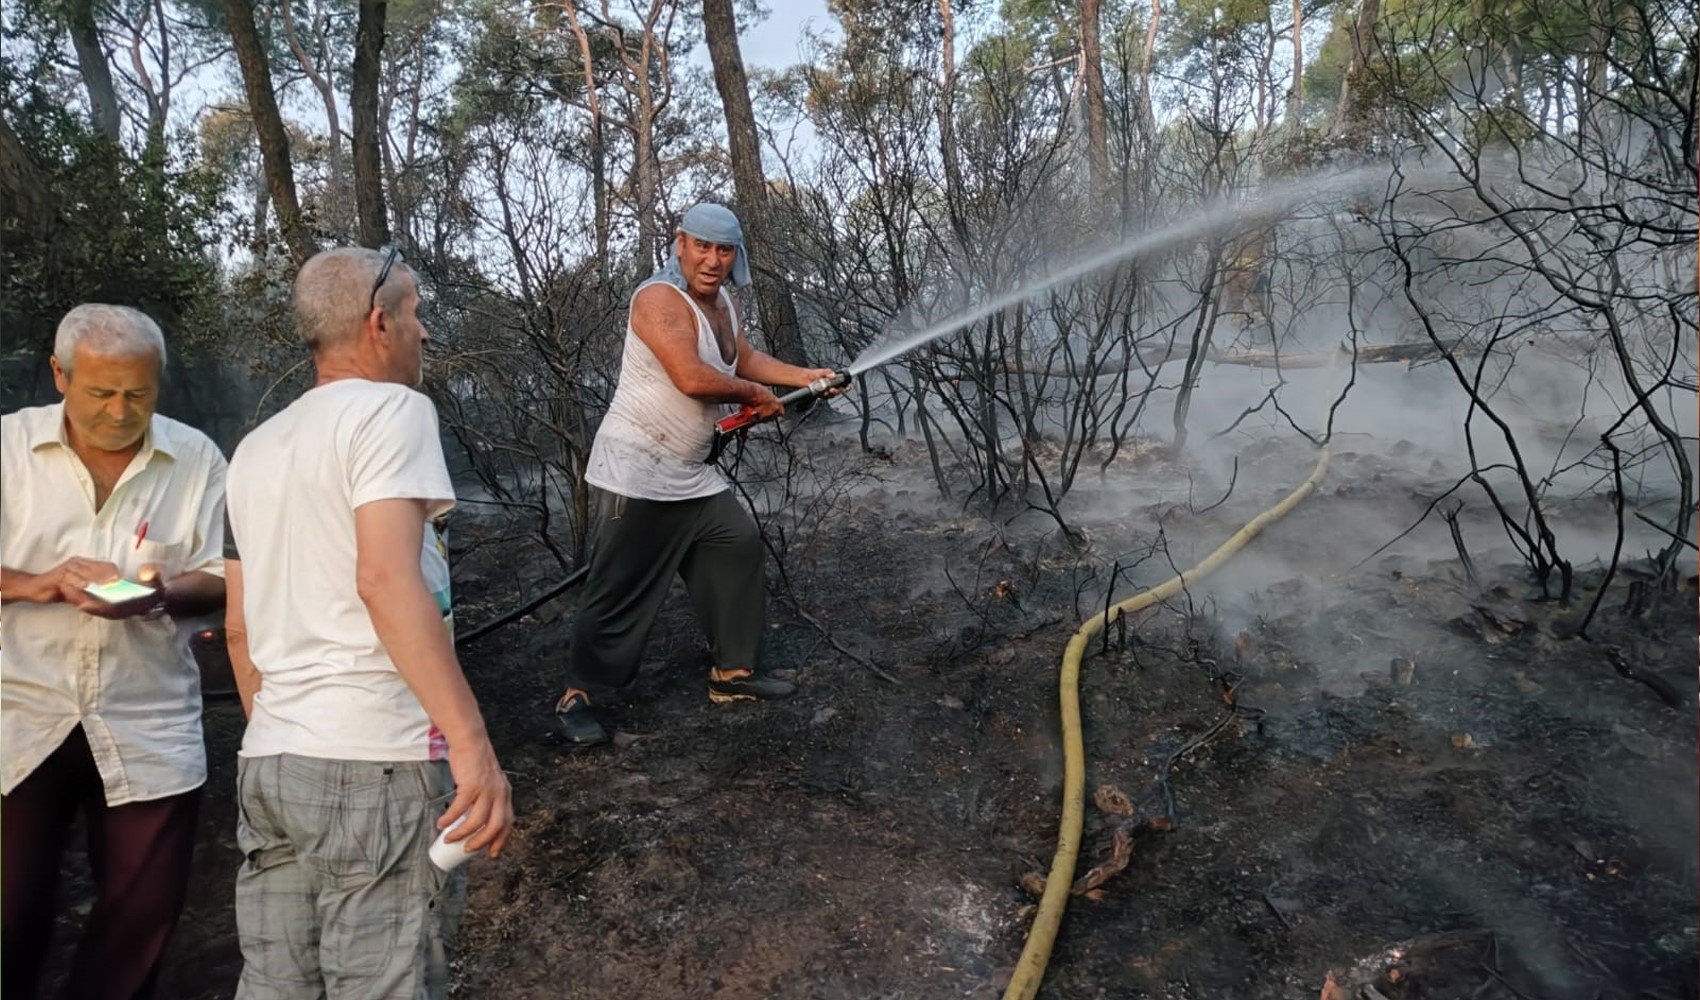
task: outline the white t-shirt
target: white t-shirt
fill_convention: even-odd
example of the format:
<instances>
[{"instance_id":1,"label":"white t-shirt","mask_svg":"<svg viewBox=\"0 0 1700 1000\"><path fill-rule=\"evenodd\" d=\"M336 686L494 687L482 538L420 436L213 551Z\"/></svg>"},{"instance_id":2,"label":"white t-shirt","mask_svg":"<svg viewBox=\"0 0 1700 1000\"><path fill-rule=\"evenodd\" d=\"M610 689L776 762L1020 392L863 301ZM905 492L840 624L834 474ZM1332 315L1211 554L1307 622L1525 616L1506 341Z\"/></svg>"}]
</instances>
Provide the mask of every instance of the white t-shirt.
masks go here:
<instances>
[{"instance_id":1,"label":"white t-shirt","mask_svg":"<svg viewBox=\"0 0 1700 1000\"><path fill-rule=\"evenodd\" d=\"M230 526L241 563L249 652L262 679L240 753L247 758L285 753L320 758L371 761L445 759L447 746L384 650L356 588L355 509L373 501L402 498L425 499L432 517L452 506L455 499L439 439L436 411L429 398L403 385L344 379L316 387L244 438L231 460L227 486ZM449 607L447 558L437 532L427 529L421 555L422 570L447 618Z\"/></svg>"}]
</instances>

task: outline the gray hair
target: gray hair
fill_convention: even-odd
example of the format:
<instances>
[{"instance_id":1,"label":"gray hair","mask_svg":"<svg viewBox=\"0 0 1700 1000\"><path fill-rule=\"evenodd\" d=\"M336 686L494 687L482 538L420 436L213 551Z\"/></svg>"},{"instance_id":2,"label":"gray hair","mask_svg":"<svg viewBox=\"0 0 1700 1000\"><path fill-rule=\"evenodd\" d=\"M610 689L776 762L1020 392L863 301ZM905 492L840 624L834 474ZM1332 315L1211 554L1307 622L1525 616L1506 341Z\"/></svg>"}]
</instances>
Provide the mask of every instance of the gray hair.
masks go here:
<instances>
[{"instance_id":1,"label":"gray hair","mask_svg":"<svg viewBox=\"0 0 1700 1000\"><path fill-rule=\"evenodd\" d=\"M293 307L297 331L308 348L315 352L351 341L368 317L371 306L373 288L388 252L360 247L343 247L317 253L302 266L293 286ZM378 304L393 314L407 290L417 287L417 280L411 268L398 257L378 294Z\"/></svg>"},{"instance_id":2,"label":"gray hair","mask_svg":"<svg viewBox=\"0 0 1700 1000\"><path fill-rule=\"evenodd\" d=\"M163 372L166 359L165 343L160 327L145 313L130 307L86 302L71 309L58 324L53 355L62 371L69 375L72 371L75 354L80 345L99 355L117 357L138 357L151 353L156 356Z\"/></svg>"}]
</instances>

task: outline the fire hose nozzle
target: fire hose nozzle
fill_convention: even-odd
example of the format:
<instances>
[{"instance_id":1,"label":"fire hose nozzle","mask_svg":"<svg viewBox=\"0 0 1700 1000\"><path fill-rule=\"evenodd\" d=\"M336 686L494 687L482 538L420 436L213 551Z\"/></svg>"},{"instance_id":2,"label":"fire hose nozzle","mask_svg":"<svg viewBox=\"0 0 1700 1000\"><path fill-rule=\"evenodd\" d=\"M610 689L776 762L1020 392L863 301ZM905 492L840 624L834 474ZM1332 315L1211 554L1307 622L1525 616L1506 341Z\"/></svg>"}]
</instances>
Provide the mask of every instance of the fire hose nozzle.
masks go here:
<instances>
[{"instance_id":1,"label":"fire hose nozzle","mask_svg":"<svg viewBox=\"0 0 1700 1000\"><path fill-rule=\"evenodd\" d=\"M852 375L848 372L840 372L835 375L815 380L806 387L808 394L817 397L825 396L829 392L846 387L851 383ZM794 393L784 397L784 401L788 401L799 393Z\"/></svg>"},{"instance_id":2,"label":"fire hose nozzle","mask_svg":"<svg viewBox=\"0 0 1700 1000\"><path fill-rule=\"evenodd\" d=\"M717 460L731 437L760 422L753 407L743 406L738 411L716 421L714 437L706 463L711 464ZM818 398L849 385L853 377L849 372L841 372L833 376L820 378L779 398L781 404L788 407L811 397Z\"/></svg>"}]
</instances>

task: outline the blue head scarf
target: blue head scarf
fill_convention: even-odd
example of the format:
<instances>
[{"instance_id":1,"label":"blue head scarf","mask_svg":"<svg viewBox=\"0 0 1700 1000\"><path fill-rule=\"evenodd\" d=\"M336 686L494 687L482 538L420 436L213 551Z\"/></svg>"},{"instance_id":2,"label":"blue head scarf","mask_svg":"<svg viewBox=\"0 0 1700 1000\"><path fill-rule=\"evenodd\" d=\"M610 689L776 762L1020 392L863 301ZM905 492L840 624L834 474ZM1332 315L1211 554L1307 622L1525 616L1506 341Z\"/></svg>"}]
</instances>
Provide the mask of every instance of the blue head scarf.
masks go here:
<instances>
[{"instance_id":1,"label":"blue head scarf","mask_svg":"<svg viewBox=\"0 0 1700 1000\"><path fill-rule=\"evenodd\" d=\"M705 202L696 205L687 211L679 225L678 230L705 241L736 247L736 255L730 277L731 285L740 288L749 285L751 278L741 225L735 214L723 205ZM676 239L670 247L668 259L651 279L665 280L684 291L687 285L677 253Z\"/></svg>"}]
</instances>

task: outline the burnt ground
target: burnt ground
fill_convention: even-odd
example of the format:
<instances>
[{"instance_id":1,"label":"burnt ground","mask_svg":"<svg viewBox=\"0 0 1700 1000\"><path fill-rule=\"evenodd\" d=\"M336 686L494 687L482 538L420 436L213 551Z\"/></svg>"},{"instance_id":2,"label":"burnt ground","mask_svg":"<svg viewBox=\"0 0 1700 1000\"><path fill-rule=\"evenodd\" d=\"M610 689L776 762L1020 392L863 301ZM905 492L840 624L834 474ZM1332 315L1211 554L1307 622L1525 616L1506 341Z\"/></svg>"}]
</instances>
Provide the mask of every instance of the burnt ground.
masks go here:
<instances>
[{"instance_id":1,"label":"burnt ground","mask_svg":"<svg viewBox=\"0 0 1700 1000\"><path fill-rule=\"evenodd\" d=\"M1341 454L1324 488L1189 598L1146 614L1086 661L1082 679L1089 791L1112 784L1148 815L1163 811L1163 763L1225 718L1224 684L1239 707L1211 740L1173 762L1174 830L1136 835L1130 864L1094 898L1071 901L1042 995L1053 997L1247 998L1398 998L1683 998L1696 996L1696 752L1693 584L1653 593L1643 614L1623 613L1630 578L1616 583L1589 641L1567 637L1582 606L1529 601L1529 582L1503 565L1472 585L1457 562L1390 553L1353 569L1365 547L1337 543L1340 519L1372 510L1393 535L1421 508L1420 496L1375 458ZM1160 517L1177 565L1280 497L1309 467L1303 452L1279 447L1247 456L1229 503L1199 514L1171 501L1137 504L1088 528L1088 548L1073 553L1034 514L998 531L985 518L939 510L924 491L880 486L835 509L788 566L796 599L843 644L893 675L890 684L838 649L780 599L772 600L770 664L796 668L805 691L787 704L721 707L705 700L706 657L682 594L664 613L632 701L613 712L618 746L572 753L555 738L548 721L571 607L550 607L463 652L513 784L520 821L506 857L473 865L455 994L464 997L995 997L1019 953L1033 900L1019 879L1051 861L1062 772L1055 712L1057 661L1070 630L1101 596L1112 562L1135 563L1117 597L1169 575L1152 529ZM163 996L229 997L239 965L230 915L236 704L217 700L207 709L212 775L192 899L171 951ZM460 619L474 624L546 581L479 557L461 561ZM1103 859L1116 818L1089 806L1080 872ZM87 906L76 856L59 952ZM1619 675L1614 661L1653 678L1652 686Z\"/></svg>"}]
</instances>

